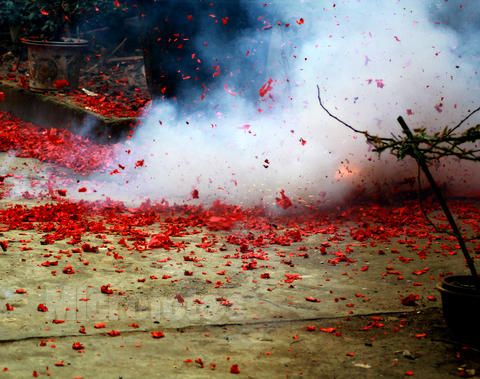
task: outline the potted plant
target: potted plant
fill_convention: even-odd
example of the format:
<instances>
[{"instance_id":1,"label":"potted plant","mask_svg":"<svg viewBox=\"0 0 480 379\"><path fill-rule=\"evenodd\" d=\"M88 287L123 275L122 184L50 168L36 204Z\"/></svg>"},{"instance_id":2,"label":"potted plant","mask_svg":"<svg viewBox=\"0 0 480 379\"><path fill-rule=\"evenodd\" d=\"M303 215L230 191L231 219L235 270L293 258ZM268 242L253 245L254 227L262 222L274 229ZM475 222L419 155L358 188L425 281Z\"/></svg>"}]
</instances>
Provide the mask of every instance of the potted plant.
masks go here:
<instances>
[{"instance_id":1,"label":"potted plant","mask_svg":"<svg viewBox=\"0 0 480 379\"><path fill-rule=\"evenodd\" d=\"M52 0L46 1L24 0L16 0L16 5L21 9L22 15L20 22L21 33L24 37L20 40L28 47L29 76L29 86L32 91L39 91L58 90L64 88L75 89L78 85L79 74L82 62L82 52L88 46L88 41L78 38L78 32L83 23L87 23L89 18L94 18L97 14L111 10L114 6L114 2L105 0Z\"/></svg>"},{"instance_id":2,"label":"potted plant","mask_svg":"<svg viewBox=\"0 0 480 379\"><path fill-rule=\"evenodd\" d=\"M0 22L8 27L10 34L10 38L13 43L17 42L21 26L22 15L23 11L23 0L4 0L0 8Z\"/></svg>"},{"instance_id":3,"label":"potted plant","mask_svg":"<svg viewBox=\"0 0 480 379\"><path fill-rule=\"evenodd\" d=\"M443 312L447 325L456 335L473 340L480 338L480 277L461 231L439 186L436 182L429 168L430 164L446 157L452 157L469 161L480 162L480 151L477 144L480 139L480 124L465 129L461 127L470 117L480 111L480 107L472 111L455 126L444 128L441 132L429 133L424 128L416 129L412 132L402 117L397 118L404 135L393 135L389 137L374 136L367 131L357 129L343 121L328 111L323 104L318 89L318 99L321 107L326 111L328 115L355 132L363 135L376 152L381 153L388 150L392 154L401 160L408 156L414 159L426 177L437 199L462 252L466 264L471 275L452 275L443 277L441 281L437 287L441 293Z\"/></svg>"}]
</instances>

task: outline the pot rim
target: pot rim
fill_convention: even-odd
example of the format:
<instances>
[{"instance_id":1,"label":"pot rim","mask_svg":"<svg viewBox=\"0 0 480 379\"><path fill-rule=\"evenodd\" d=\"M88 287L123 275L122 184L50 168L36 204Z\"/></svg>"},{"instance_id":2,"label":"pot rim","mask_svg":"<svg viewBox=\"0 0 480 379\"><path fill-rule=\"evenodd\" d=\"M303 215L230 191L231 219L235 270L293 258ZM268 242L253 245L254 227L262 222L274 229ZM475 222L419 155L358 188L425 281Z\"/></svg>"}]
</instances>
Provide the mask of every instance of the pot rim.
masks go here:
<instances>
[{"instance_id":1,"label":"pot rim","mask_svg":"<svg viewBox=\"0 0 480 379\"><path fill-rule=\"evenodd\" d=\"M473 284L471 281L473 277L470 275L449 275L442 278L441 282L437 284L436 288L441 292L453 294L458 294L462 296L475 297L480 297L480 291L477 290L475 286L471 287L465 286L466 287L459 286L452 284L451 280L455 278L459 279L461 278L466 279Z\"/></svg>"},{"instance_id":2,"label":"pot rim","mask_svg":"<svg viewBox=\"0 0 480 379\"><path fill-rule=\"evenodd\" d=\"M464 291L459 290L457 291L445 288L440 284L439 283L436 287L440 292L457 295L464 297L480 298L480 292L476 293L468 292L468 290Z\"/></svg>"},{"instance_id":3,"label":"pot rim","mask_svg":"<svg viewBox=\"0 0 480 379\"><path fill-rule=\"evenodd\" d=\"M76 38L65 38L61 41L37 40L30 39L26 38L22 38L21 41L24 44L28 46L41 46L64 47L85 47L88 45L88 41L84 39Z\"/></svg>"}]
</instances>

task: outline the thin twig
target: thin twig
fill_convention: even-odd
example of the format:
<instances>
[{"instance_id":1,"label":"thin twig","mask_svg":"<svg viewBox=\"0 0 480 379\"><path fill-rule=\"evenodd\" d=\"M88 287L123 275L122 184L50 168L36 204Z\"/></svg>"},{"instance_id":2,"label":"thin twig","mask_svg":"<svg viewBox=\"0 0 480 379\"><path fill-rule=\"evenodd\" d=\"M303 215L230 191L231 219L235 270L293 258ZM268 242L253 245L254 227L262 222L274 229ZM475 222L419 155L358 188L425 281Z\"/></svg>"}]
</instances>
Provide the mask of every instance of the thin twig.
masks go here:
<instances>
[{"instance_id":1,"label":"thin twig","mask_svg":"<svg viewBox=\"0 0 480 379\"><path fill-rule=\"evenodd\" d=\"M320 92L320 88L317 84L317 95L319 103L322 108L329 116L345 126L355 132L358 133L366 135L369 134L365 131L362 131L357 129L350 125L331 113L323 104L321 98Z\"/></svg>"},{"instance_id":2,"label":"thin twig","mask_svg":"<svg viewBox=\"0 0 480 379\"><path fill-rule=\"evenodd\" d=\"M465 122L476 113L480 111L480 105L479 107L472 111L463 119L454 127L451 129L449 134L453 133L455 131Z\"/></svg>"}]
</instances>

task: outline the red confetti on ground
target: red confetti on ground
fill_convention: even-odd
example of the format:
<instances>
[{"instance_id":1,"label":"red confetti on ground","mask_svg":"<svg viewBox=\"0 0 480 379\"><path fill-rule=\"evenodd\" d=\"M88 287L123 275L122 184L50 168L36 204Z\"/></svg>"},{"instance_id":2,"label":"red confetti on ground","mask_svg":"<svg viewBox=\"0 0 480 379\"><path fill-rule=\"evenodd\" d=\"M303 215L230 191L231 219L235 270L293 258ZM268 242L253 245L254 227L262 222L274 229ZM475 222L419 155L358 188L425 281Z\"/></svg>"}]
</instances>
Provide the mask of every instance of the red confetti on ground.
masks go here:
<instances>
[{"instance_id":1,"label":"red confetti on ground","mask_svg":"<svg viewBox=\"0 0 480 379\"><path fill-rule=\"evenodd\" d=\"M5 112L0 112L0 123L2 126L2 130L0 134L0 152L15 151L16 157L29 158L34 158L44 162L51 162L71 169L76 172L85 174L105 168L113 158L114 151L112 146L95 144L87 138L76 135L64 129L50 129L40 128L31 123L23 121Z\"/></svg>"},{"instance_id":2,"label":"red confetti on ground","mask_svg":"<svg viewBox=\"0 0 480 379\"><path fill-rule=\"evenodd\" d=\"M59 79L54 81L54 87L59 90L63 90L62 89L69 86L71 84L65 79Z\"/></svg>"},{"instance_id":3,"label":"red confetti on ground","mask_svg":"<svg viewBox=\"0 0 480 379\"><path fill-rule=\"evenodd\" d=\"M325 333L332 333L336 332L336 328L332 327L329 327L325 328L319 328L319 330Z\"/></svg>"},{"instance_id":4,"label":"red confetti on ground","mask_svg":"<svg viewBox=\"0 0 480 379\"><path fill-rule=\"evenodd\" d=\"M102 285L101 288L100 287L102 293L107 294L113 294L113 290L109 287L112 285L108 284L106 285Z\"/></svg>"},{"instance_id":5,"label":"red confetti on ground","mask_svg":"<svg viewBox=\"0 0 480 379\"><path fill-rule=\"evenodd\" d=\"M39 304L37 307L37 311L42 312L46 312L48 311L48 307L47 306L43 304Z\"/></svg>"},{"instance_id":6,"label":"red confetti on ground","mask_svg":"<svg viewBox=\"0 0 480 379\"><path fill-rule=\"evenodd\" d=\"M415 306L417 305L416 300L417 302L420 298L420 295L414 294L410 294L405 297L401 299L401 301L402 305L409 306Z\"/></svg>"},{"instance_id":7,"label":"red confetti on ground","mask_svg":"<svg viewBox=\"0 0 480 379\"><path fill-rule=\"evenodd\" d=\"M165 336L163 332L161 331L152 331L151 334L152 338L158 339L160 338L164 338Z\"/></svg>"},{"instance_id":8,"label":"red confetti on ground","mask_svg":"<svg viewBox=\"0 0 480 379\"><path fill-rule=\"evenodd\" d=\"M72 345L72 349L75 350L82 350L84 349L84 345L79 342L74 342Z\"/></svg>"},{"instance_id":9,"label":"red confetti on ground","mask_svg":"<svg viewBox=\"0 0 480 379\"><path fill-rule=\"evenodd\" d=\"M239 374L240 372L240 370L238 364L233 364L235 365L232 365L230 369L230 373L235 374Z\"/></svg>"},{"instance_id":10,"label":"red confetti on ground","mask_svg":"<svg viewBox=\"0 0 480 379\"><path fill-rule=\"evenodd\" d=\"M7 240L3 240L1 241L0 242L0 246L3 252L6 252L8 248L9 244L9 241Z\"/></svg>"},{"instance_id":11,"label":"red confetti on ground","mask_svg":"<svg viewBox=\"0 0 480 379\"><path fill-rule=\"evenodd\" d=\"M64 274L68 274L70 275L75 273L74 269L73 268L70 264L69 264L65 266L62 271Z\"/></svg>"},{"instance_id":12,"label":"red confetti on ground","mask_svg":"<svg viewBox=\"0 0 480 379\"><path fill-rule=\"evenodd\" d=\"M113 95L106 95L98 94L93 96L80 91L70 91L62 96L67 96L70 101L86 109L98 114L109 117L126 118L133 118L139 115L150 100L147 94L141 91L137 91L128 95L120 91Z\"/></svg>"}]
</instances>

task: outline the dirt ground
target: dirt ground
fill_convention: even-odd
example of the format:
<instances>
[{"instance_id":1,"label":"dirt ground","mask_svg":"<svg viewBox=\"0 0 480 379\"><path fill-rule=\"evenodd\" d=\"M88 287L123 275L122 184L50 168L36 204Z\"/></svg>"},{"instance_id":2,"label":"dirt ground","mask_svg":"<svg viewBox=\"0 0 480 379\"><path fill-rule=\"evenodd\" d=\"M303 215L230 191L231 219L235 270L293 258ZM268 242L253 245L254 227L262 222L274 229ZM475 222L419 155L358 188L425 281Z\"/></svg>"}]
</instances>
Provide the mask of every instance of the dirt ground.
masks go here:
<instances>
[{"instance_id":1,"label":"dirt ground","mask_svg":"<svg viewBox=\"0 0 480 379\"><path fill-rule=\"evenodd\" d=\"M137 209L81 210L75 201L61 197L25 198L12 190L36 179L41 183L49 166L30 159L14 158L1 154L3 173L16 173L4 179L2 186L11 192L0 200L0 241L8 241L8 246L0 254L0 378L56 377L61 378L196 378L219 377L278 378L400 378L412 376L422 378L475 377L480 371L480 349L474 343L466 344L448 333L441 314L440 297L435 287L442 274L467 272L450 236L437 235L420 221L415 201L399 206L357 205L348 210L331 210L324 216L301 220L289 218L273 219L256 215L233 224L231 230L216 230L208 223L193 223L194 211L170 210L167 215L153 207L141 212ZM151 244L156 233L170 229L181 224L182 231L169 234L174 245L155 246ZM479 205L471 200L455 203L466 210L462 219L472 224ZM88 224L88 230L80 230L81 242L59 234L65 227L75 229ZM401 300L409 294L419 295L415 305L405 306ZM132 227L120 226L120 217L127 217ZM152 219L142 224L137 221L147 217ZM362 238L359 233L376 230ZM413 224L401 224L410 217ZM139 241L151 241L146 245L138 245Z\"/></svg>"},{"instance_id":2,"label":"dirt ground","mask_svg":"<svg viewBox=\"0 0 480 379\"><path fill-rule=\"evenodd\" d=\"M8 246L0 254L0 378L56 377L61 378L217 378L234 377L257 378L433 378L480 377L480 344L466 343L449 333L442 317L440 296L435 287L443 274L467 272L453 239L437 233L423 221L416 202L383 207L377 204L354 205L349 209L333 209L325 218L298 220L252 217L216 231L208 222L187 223L191 213L172 210L167 216L154 207L144 210L112 207L114 216L96 209L76 208L74 200L57 196L29 197L23 192L32 185L48 187L46 172L59 170L55 166L1 153L0 242L8 240ZM130 99L121 113L135 116L148 99L139 61L119 61L82 74L82 86L106 98L113 108ZM21 84L26 64L9 55L3 57L2 79ZM170 236L177 245L155 248L147 244L158 233L180 223L183 231ZM461 216L465 223L478 227L478 202L467 200L455 204L469 211ZM79 91L59 96L84 101L90 98ZM419 297L413 306L404 305L401 300L410 294ZM132 224L115 227L121 216ZM61 234L46 242L46 235ZM364 237L358 235L358 231L369 231ZM72 242L72 235L82 237ZM137 221L149 217L153 221Z\"/></svg>"}]
</instances>

